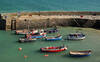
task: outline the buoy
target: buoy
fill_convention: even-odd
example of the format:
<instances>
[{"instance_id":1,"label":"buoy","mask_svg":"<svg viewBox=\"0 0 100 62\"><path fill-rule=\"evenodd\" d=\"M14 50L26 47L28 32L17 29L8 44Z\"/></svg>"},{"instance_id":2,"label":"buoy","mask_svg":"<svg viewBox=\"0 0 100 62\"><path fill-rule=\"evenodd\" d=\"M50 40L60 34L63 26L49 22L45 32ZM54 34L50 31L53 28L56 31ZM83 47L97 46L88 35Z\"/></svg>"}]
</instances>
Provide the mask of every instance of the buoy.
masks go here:
<instances>
[{"instance_id":1,"label":"buoy","mask_svg":"<svg viewBox=\"0 0 100 62\"><path fill-rule=\"evenodd\" d=\"M80 17L83 18L82 14Z\"/></svg>"},{"instance_id":2,"label":"buoy","mask_svg":"<svg viewBox=\"0 0 100 62\"><path fill-rule=\"evenodd\" d=\"M24 58L27 58L29 56L24 56Z\"/></svg>"},{"instance_id":3,"label":"buoy","mask_svg":"<svg viewBox=\"0 0 100 62\"><path fill-rule=\"evenodd\" d=\"M50 55L45 54L47 55L43 55L47 57L48 56Z\"/></svg>"},{"instance_id":4,"label":"buoy","mask_svg":"<svg viewBox=\"0 0 100 62\"><path fill-rule=\"evenodd\" d=\"M23 48L18 48L19 51L23 50L21 49Z\"/></svg>"}]
</instances>

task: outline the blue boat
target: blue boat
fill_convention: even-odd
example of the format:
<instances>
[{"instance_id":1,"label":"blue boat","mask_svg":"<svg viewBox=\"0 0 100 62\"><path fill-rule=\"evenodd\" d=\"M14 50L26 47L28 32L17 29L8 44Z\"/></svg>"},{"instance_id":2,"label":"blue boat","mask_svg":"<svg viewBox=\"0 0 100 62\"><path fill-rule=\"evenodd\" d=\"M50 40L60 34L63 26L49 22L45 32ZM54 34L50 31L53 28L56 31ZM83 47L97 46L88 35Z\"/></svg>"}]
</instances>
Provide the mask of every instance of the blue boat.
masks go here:
<instances>
[{"instance_id":1,"label":"blue boat","mask_svg":"<svg viewBox=\"0 0 100 62\"><path fill-rule=\"evenodd\" d=\"M42 38L46 36L47 35L34 35L36 36L31 36L31 38Z\"/></svg>"},{"instance_id":2,"label":"blue boat","mask_svg":"<svg viewBox=\"0 0 100 62\"><path fill-rule=\"evenodd\" d=\"M62 36L60 35L61 36L51 37L46 37L45 40L49 41L53 41L62 40Z\"/></svg>"},{"instance_id":3,"label":"blue boat","mask_svg":"<svg viewBox=\"0 0 100 62\"><path fill-rule=\"evenodd\" d=\"M38 33L30 36L32 37L30 38L42 38L46 37L46 33Z\"/></svg>"},{"instance_id":4,"label":"blue boat","mask_svg":"<svg viewBox=\"0 0 100 62\"><path fill-rule=\"evenodd\" d=\"M91 50L86 50L88 51L70 51L69 54L70 56L75 57L79 57L90 56L91 54Z\"/></svg>"}]
</instances>

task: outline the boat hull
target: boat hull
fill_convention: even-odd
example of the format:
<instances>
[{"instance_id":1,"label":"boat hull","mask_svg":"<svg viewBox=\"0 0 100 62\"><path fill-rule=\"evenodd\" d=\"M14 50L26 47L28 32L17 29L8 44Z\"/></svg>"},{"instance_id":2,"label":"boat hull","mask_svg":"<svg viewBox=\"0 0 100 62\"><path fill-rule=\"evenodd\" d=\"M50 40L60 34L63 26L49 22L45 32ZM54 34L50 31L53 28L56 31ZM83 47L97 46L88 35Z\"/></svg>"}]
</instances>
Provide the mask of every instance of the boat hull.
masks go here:
<instances>
[{"instance_id":1,"label":"boat hull","mask_svg":"<svg viewBox=\"0 0 100 62\"><path fill-rule=\"evenodd\" d=\"M85 39L85 35L82 33L70 33L67 37L68 40L81 40Z\"/></svg>"},{"instance_id":2,"label":"boat hull","mask_svg":"<svg viewBox=\"0 0 100 62\"><path fill-rule=\"evenodd\" d=\"M60 38L56 38L58 39L45 39L48 41L54 41L63 40Z\"/></svg>"},{"instance_id":3,"label":"boat hull","mask_svg":"<svg viewBox=\"0 0 100 62\"><path fill-rule=\"evenodd\" d=\"M15 34L21 35L25 35L31 33L29 34L37 33L39 31L37 30L32 31L24 30L17 30L16 29Z\"/></svg>"},{"instance_id":4,"label":"boat hull","mask_svg":"<svg viewBox=\"0 0 100 62\"><path fill-rule=\"evenodd\" d=\"M28 30L17 30L16 29L15 34L19 35L23 35L28 34Z\"/></svg>"},{"instance_id":5,"label":"boat hull","mask_svg":"<svg viewBox=\"0 0 100 62\"><path fill-rule=\"evenodd\" d=\"M40 50L43 52L60 52L66 50L64 49L62 50Z\"/></svg>"},{"instance_id":6,"label":"boat hull","mask_svg":"<svg viewBox=\"0 0 100 62\"><path fill-rule=\"evenodd\" d=\"M31 38L43 38L47 35L38 35L36 36L31 36Z\"/></svg>"},{"instance_id":7,"label":"boat hull","mask_svg":"<svg viewBox=\"0 0 100 62\"><path fill-rule=\"evenodd\" d=\"M44 40L51 41L55 41L62 40L62 36L61 36L57 38L52 37L54 38L48 38L48 37Z\"/></svg>"},{"instance_id":8,"label":"boat hull","mask_svg":"<svg viewBox=\"0 0 100 62\"><path fill-rule=\"evenodd\" d=\"M76 37L78 38L74 37L67 37L68 40L82 40L86 38L84 37Z\"/></svg>"},{"instance_id":9,"label":"boat hull","mask_svg":"<svg viewBox=\"0 0 100 62\"><path fill-rule=\"evenodd\" d=\"M90 56L91 54L91 50L86 50L88 51L70 51L69 54L70 56L75 57L79 57Z\"/></svg>"},{"instance_id":10,"label":"boat hull","mask_svg":"<svg viewBox=\"0 0 100 62\"><path fill-rule=\"evenodd\" d=\"M70 56L75 57L81 57L90 56L92 54L84 55L76 55L70 54Z\"/></svg>"},{"instance_id":11,"label":"boat hull","mask_svg":"<svg viewBox=\"0 0 100 62\"><path fill-rule=\"evenodd\" d=\"M15 33L18 35L25 35L29 33L18 32L20 33Z\"/></svg>"},{"instance_id":12,"label":"boat hull","mask_svg":"<svg viewBox=\"0 0 100 62\"><path fill-rule=\"evenodd\" d=\"M55 47L48 47L46 48L40 48L40 51L45 52L60 52L68 49L66 48L68 47L61 47L63 48Z\"/></svg>"},{"instance_id":13,"label":"boat hull","mask_svg":"<svg viewBox=\"0 0 100 62\"><path fill-rule=\"evenodd\" d=\"M36 40L35 38L33 39L21 38L20 37L19 42L23 43L24 42L32 42Z\"/></svg>"}]
</instances>

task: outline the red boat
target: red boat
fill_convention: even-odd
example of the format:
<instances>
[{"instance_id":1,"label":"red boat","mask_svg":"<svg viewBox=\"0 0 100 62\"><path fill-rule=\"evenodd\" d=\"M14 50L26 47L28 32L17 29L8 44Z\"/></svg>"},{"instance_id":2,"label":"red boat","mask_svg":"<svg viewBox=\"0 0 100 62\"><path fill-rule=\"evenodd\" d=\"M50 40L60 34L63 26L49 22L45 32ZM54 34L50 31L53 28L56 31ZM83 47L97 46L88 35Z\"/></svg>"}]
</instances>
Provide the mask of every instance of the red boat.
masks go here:
<instances>
[{"instance_id":1,"label":"red boat","mask_svg":"<svg viewBox=\"0 0 100 62\"><path fill-rule=\"evenodd\" d=\"M61 46L59 47L50 47L40 48L41 51L46 52L60 52L68 49L67 48L66 46Z\"/></svg>"}]
</instances>

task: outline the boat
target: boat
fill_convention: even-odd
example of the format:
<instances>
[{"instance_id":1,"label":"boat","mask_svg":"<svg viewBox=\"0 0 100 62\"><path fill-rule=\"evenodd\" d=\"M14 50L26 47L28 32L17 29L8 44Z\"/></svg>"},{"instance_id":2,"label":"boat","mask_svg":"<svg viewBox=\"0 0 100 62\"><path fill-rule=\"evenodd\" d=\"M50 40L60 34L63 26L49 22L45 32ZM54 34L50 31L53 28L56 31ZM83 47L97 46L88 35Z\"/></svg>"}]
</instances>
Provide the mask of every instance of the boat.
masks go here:
<instances>
[{"instance_id":1,"label":"boat","mask_svg":"<svg viewBox=\"0 0 100 62\"><path fill-rule=\"evenodd\" d=\"M71 51L70 50L69 55L75 57L79 57L90 56L91 54L91 50L87 50L85 51Z\"/></svg>"},{"instance_id":2,"label":"boat","mask_svg":"<svg viewBox=\"0 0 100 62\"><path fill-rule=\"evenodd\" d=\"M58 29L53 28L51 29L44 30L44 32L49 33L54 33L58 32Z\"/></svg>"},{"instance_id":3,"label":"boat","mask_svg":"<svg viewBox=\"0 0 100 62\"><path fill-rule=\"evenodd\" d=\"M30 36L31 38L35 38L40 39L46 37L46 33L34 33L36 34L31 34Z\"/></svg>"},{"instance_id":4,"label":"boat","mask_svg":"<svg viewBox=\"0 0 100 62\"><path fill-rule=\"evenodd\" d=\"M69 40L81 40L85 39L85 35L82 33L72 33L68 35L67 38Z\"/></svg>"},{"instance_id":5,"label":"boat","mask_svg":"<svg viewBox=\"0 0 100 62\"><path fill-rule=\"evenodd\" d=\"M17 30L16 29L15 34L23 35L28 34L30 33L33 34L38 32L38 30L29 30L23 29L25 30Z\"/></svg>"},{"instance_id":6,"label":"boat","mask_svg":"<svg viewBox=\"0 0 100 62\"><path fill-rule=\"evenodd\" d=\"M17 30L16 29L15 34L19 34L24 35L29 33L28 30L24 30L26 29L22 30Z\"/></svg>"},{"instance_id":7,"label":"boat","mask_svg":"<svg viewBox=\"0 0 100 62\"><path fill-rule=\"evenodd\" d=\"M50 47L40 48L40 51L45 52L60 52L68 49L67 48L66 46L53 47L54 46Z\"/></svg>"},{"instance_id":8,"label":"boat","mask_svg":"<svg viewBox=\"0 0 100 62\"><path fill-rule=\"evenodd\" d=\"M34 35L36 36L31 36L31 38L35 38L40 39L45 37L45 35Z\"/></svg>"},{"instance_id":9,"label":"boat","mask_svg":"<svg viewBox=\"0 0 100 62\"><path fill-rule=\"evenodd\" d=\"M36 40L36 38L21 38L20 37L19 42L23 43L24 42L32 42Z\"/></svg>"},{"instance_id":10,"label":"boat","mask_svg":"<svg viewBox=\"0 0 100 62\"><path fill-rule=\"evenodd\" d=\"M45 40L49 41L53 41L62 40L62 36L60 35L59 35L55 37L45 37Z\"/></svg>"}]
</instances>

